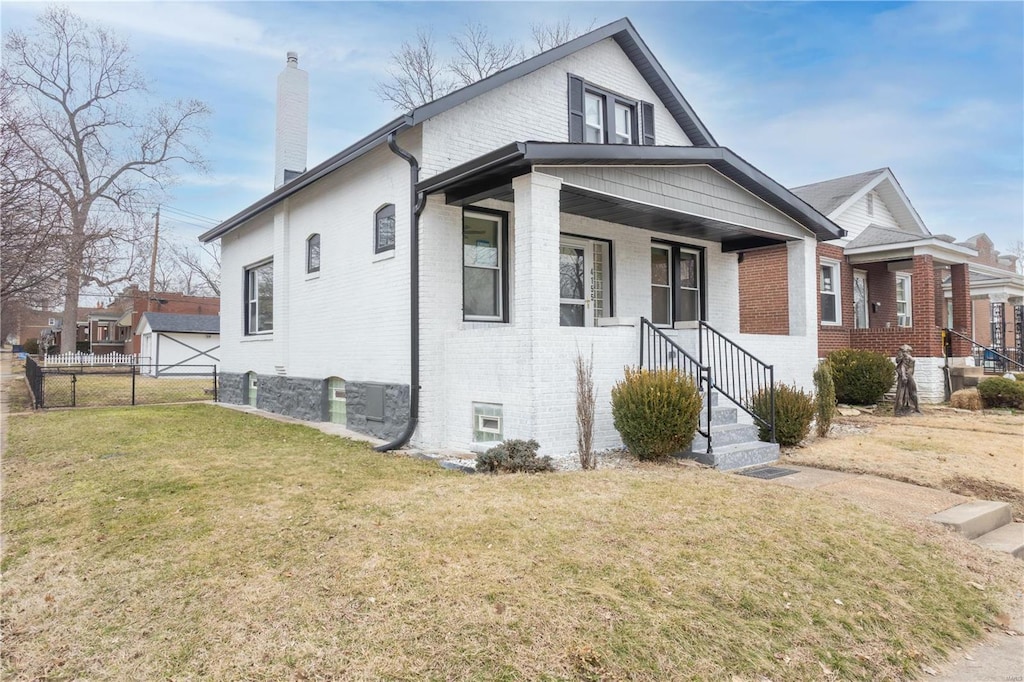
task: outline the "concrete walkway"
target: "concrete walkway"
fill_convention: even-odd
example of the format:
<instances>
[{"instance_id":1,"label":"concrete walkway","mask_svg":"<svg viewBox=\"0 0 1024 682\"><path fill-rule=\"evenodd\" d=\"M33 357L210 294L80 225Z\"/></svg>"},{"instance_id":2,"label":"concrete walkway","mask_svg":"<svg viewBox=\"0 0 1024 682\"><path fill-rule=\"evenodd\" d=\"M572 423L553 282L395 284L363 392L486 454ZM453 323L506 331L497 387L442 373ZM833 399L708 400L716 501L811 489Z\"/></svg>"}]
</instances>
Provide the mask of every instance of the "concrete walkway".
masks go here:
<instances>
[{"instance_id":1,"label":"concrete walkway","mask_svg":"<svg viewBox=\"0 0 1024 682\"><path fill-rule=\"evenodd\" d=\"M835 495L871 511L912 521L921 521L930 515L953 507L971 499L960 495L874 476L825 470L781 463L779 467L797 470L798 473L768 480L771 483L805 489L817 490ZM951 653L949 661L933 674L922 677L943 682L999 682L1024 681L1024 633L1024 606L1021 595L1017 595L1011 614L1010 630L1018 634L997 631L970 649Z\"/></svg>"}]
</instances>

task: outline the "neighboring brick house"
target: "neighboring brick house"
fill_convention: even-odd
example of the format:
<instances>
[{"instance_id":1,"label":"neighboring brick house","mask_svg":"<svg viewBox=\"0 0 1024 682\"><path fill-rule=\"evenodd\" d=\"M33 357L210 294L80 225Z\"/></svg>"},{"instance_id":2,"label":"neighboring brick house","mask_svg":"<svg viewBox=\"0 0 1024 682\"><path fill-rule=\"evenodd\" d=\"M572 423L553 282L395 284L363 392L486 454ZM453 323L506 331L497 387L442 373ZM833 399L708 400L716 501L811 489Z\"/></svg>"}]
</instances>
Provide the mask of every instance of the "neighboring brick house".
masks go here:
<instances>
[{"instance_id":1,"label":"neighboring brick house","mask_svg":"<svg viewBox=\"0 0 1024 682\"><path fill-rule=\"evenodd\" d=\"M576 450L574 358L592 355L598 392L595 448L620 445L610 414L609 390L643 351L642 317L696 356L704 321L774 366L776 380L809 386L818 355L816 248L819 240L832 240L844 234L837 225L727 148L719 147L628 20L622 19L404 114L312 169L305 170L305 136L289 134L305 126L306 78L292 52L279 79L276 190L200 237L207 242L219 239L222 247L221 401L242 403L312 421L331 420L400 444L479 451L507 438L536 438L548 454ZM777 244L772 261L784 273L755 292L782 315L750 334L740 328L741 258Z\"/></svg>"},{"instance_id":2,"label":"neighboring brick house","mask_svg":"<svg viewBox=\"0 0 1024 682\"><path fill-rule=\"evenodd\" d=\"M943 401L946 385L942 327L949 327L969 337L973 334L971 263L980 257L976 243L955 243L952 238L931 235L890 169L884 168L794 188L793 192L845 230L844 238L822 242L816 248L818 354L822 357L835 350L845 348L868 349L893 357L900 345L910 343L918 360L916 376L922 401ZM740 267L741 312L740 327L742 332L772 334L783 328L785 302L760 300L757 295L766 284L785 281L788 275L778 246L747 253ZM971 355L971 344L953 336L952 355L961 359Z\"/></svg>"},{"instance_id":3,"label":"neighboring brick house","mask_svg":"<svg viewBox=\"0 0 1024 682\"><path fill-rule=\"evenodd\" d=\"M146 312L197 315L218 315L220 310L220 297L189 296L175 292L150 292L131 286L119 294L109 306L89 312L85 319L88 330L86 337L90 342L90 351L96 354L120 353L127 354L139 354L141 350L140 339L136 332L142 314Z\"/></svg>"}]
</instances>

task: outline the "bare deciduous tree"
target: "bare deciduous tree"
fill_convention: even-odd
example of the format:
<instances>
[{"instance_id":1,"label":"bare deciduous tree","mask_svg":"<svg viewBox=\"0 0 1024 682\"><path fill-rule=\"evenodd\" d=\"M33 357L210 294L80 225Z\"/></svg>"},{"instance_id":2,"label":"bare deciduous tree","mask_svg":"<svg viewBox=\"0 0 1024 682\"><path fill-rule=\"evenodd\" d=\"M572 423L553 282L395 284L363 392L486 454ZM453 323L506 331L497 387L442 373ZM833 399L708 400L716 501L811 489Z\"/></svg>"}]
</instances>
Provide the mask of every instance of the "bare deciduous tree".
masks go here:
<instances>
[{"instance_id":1,"label":"bare deciduous tree","mask_svg":"<svg viewBox=\"0 0 1024 682\"><path fill-rule=\"evenodd\" d=\"M456 51L456 57L451 60L449 67L463 85L469 85L517 63L524 59L523 49L512 40L499 44L493 40L487 28L481 23L468 22L463 27L462 31L451 38Z\"/></svg>"},{"instance_id":2,"label":"bare deciduous tree","mask_svg":"<svg viewBox=\"0 0 1024 682\"><path fill-rule=\"evenodd\" d=\"M537 54L556 47L590 31L594 28L596 20L592 18L588 25L575 25L571 18L567 17L553 23L531 23L531 33Z\"/></svg>"},{"instance_id":3,"label":"bare deciduous tree","mask_svg":"<svg viewBox=\"0 0 1024 682\"><path fill-rule=\"evenodd\" d=\"M178 292L190 296L220 296L220 252L218 244L189 245L172 242L161 253L157 266L155 281L157 290Z\"/></svg>"},{"instance_id":4,"label":"bare deciduous tree","mask_svg":"<svg viewBox=\"0 0 1024 682\"><path fill-rule=\"evenodd\" d=\"M500 43L495 41L486 27L479 23L469 22L464 25L461 31L451 37L451 45L455 54L450 60L445 60L429 29L418 27L415 43L403 42L401 48L391 55L388 78L377 83L376 91L381 101L390 102L399 110L410 110L448 94L457 88L476 82L525 59L527 51L513 40ZM567 18L551 24L539 23L531 25L531 34L537 53L555 47L588 31L594 26L594 20L585 26L575 24Z\"/></svg>"},{"instance_id":5,"label":"bare deciduous tree","mask_svg":"<svg viewBox=\"0 0 1024 682\"><path fill-rule=\"evenodd\" d=\"M575 361L576 377L576 412L578 456L582 470L590 470L597 468L597 457L593 449L593 434L595 415L596 395L593 380L593 347L591 347L590 357L586 359L578 349Z\"/></svg>"},{"instance_id":6,"label":"bare deciduous tree","mask_svg":"<svg viewBox=\"0 0 1024 682\"><path fill-rule=\"evenodd\" d=\"M1024 240L1016 240L1010 247L1007 254L1014 256L1016 260L1015 263L1015 269L1018 274L1024 274Z\"/></svg>"},{"instance_id":7,"label":"bare deciduous tree","mask_svg":"<svg viewBox=\"0 0 1024 682\"><path fill-rule=\"evenodd\" d=\"M48 8L38 19L36 30L29 34L14 30L6 35L4 80L12 87L19 104L30 113L33 125L15 131L15 137L37 160L44 172L37 181L57 198L61 222L67 227L62 242L67 258L62 274L64 306L63 328L75 329L79 296L84 285L108 286L131 279L134 265L145 260L136 247L142 230L141 203L170 180L177 163L202 166L201 154L192 144L193 137L204 132L202 125L209 109L197 99L149 106L147 82L137 70L127 44L109 31L89 24L63 7ZM62 340L62 351L74 350L74 335L66 334Z\"/></svg>"},{"instance_id":8,"label":"bare deciduous tree","mask_svg":"<svg viewBox=\"0 0 1024 682\"><path fill-rule=\"evenodd\" d=\"M390 80L379 82L376 89L379 97L384 101L392 102L397 108L406 110L411 109L443 96L455 89L456 84L453 78L449 76L447 66L439 55L430 29L418 28L415 43L403 42L399 50L391 55L391 66L388 71Z\"/></svg>"}]
</instances>

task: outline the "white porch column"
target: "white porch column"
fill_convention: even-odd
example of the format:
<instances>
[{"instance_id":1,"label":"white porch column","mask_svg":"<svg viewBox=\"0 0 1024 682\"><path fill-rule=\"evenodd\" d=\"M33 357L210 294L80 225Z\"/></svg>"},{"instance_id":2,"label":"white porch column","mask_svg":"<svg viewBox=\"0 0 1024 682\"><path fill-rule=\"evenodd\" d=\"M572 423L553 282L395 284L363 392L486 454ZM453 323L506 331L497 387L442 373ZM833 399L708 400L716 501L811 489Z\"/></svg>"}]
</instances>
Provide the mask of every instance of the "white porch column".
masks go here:
<instances>
[{"instance_id":1,"label":"white porch column","mask_svg":"<svg viewBox=\"0 0 1024 682\"><path fill-rule=\"evenodd\" d=\"M534 172L513 179L515 216L514 239L515 272L513 317L512 321L517 328L534 329L559 327L559 219L561 178Z\"/></svg>"},{"instance_id":2,"label":"white porch column","mask_svg":"<svg viewBox=\"0 0 1024 682\"><path fill-rule=\"evenodd\" d=\"M813 237L806 237L800 240L787 242L788 289L789 303L789 335L794 336L813 336L816 344L818 321L817 317L818 273L816 261L817 240Z\"/></svg>"}]
</instances>

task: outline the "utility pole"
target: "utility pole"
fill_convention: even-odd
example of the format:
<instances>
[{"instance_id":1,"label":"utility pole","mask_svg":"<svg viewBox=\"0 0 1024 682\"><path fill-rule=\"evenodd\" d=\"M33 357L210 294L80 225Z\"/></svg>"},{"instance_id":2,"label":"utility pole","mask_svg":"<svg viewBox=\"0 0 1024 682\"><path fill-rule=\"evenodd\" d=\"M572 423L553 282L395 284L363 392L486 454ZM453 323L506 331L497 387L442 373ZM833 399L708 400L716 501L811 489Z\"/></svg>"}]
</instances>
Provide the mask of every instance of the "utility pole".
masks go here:
<instances>
[{"instance_id":1,"label":"utility pole","mask_svg":"<svg viewBox=\"0 0 1024 682\"><path fill-rule=\"evenodd\" d=\"M150 312L151 302L154 296L153 292L155 285L155 272L157 260L159 237L160 215L160 206L158 205L156 210L155 219L155 224L154 241L152 250L150 275L145 310Z\"/></svg>"}]
</instances>

